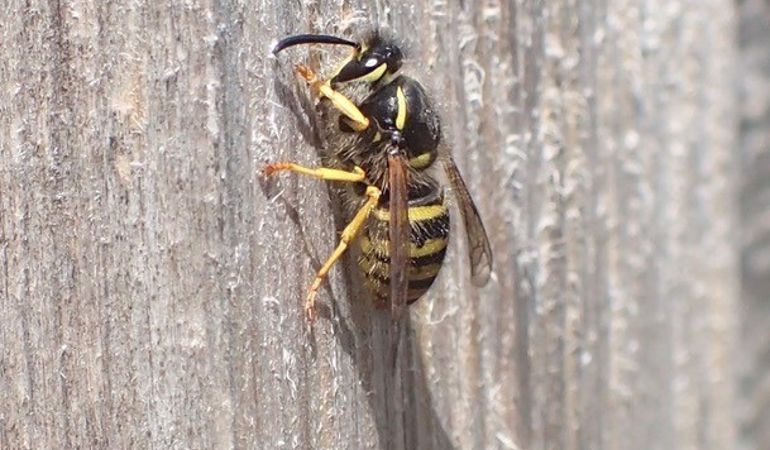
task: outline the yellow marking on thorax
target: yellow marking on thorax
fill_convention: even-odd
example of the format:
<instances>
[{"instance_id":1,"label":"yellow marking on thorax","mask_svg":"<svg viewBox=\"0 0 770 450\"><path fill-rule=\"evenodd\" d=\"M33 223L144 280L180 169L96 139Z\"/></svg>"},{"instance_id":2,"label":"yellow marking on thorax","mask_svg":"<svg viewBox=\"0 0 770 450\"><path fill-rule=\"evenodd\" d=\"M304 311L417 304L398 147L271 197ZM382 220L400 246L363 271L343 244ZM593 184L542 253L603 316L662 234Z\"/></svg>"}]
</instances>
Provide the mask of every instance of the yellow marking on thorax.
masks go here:
<instances>
[{"instance_id":1,"label":"yellow marking on thorax","mask_svg":"<svg viewBox=\"0 0 770 450\"><path fill-rule=\"evenodd\" d=\"M402 88L399 86L397 89L397 96L398 108L396 120L396 126L398 130L403 130L405 126L407 117L407 103L405 95Z\"/></svg>"},{"instance_id":2,"label":"yellow marking on thorax","mask_svg":"<svg viewBox=\"0 0 770 450\"><path fill-rule=\"evenodd\" d=\"M409 207L408 210L408 216L410 221L424 221L433 219L445 213L446 209L443 204L438 204L436 205L419 206ZM377 208L372 212L375 218L381 221L390 221L390 210L382 208Z\"/></svg>"},{"instance_id":3,"label":"yellow marking on thorax","mask_svg":"<svg viewBox=\"0 0 770 450\"><path fill-rule=\"evenodd\" d=\"M409 247L409 258L417 258L432 255L439 252L447 246L447 238L427 239L421 247L419 247L415 244L410 242ZM360 237L360 246L363 253L366 254L374 252L379 255L389 255L389 241L380 241L373 243L366 237Z\"/></svg>"},{"instance_id":4,"label":"yellow marking on thorax","mask_svg":"<svg viewBox=\"0 0 770 450\"><path fill-rule=\"evenodd\" d=\"M429 166L432 162L433 156L431 152L427 152L414 157L409 159L409 164L412 168L417 169L423 169Z\"/></svg>"}]
</instances>

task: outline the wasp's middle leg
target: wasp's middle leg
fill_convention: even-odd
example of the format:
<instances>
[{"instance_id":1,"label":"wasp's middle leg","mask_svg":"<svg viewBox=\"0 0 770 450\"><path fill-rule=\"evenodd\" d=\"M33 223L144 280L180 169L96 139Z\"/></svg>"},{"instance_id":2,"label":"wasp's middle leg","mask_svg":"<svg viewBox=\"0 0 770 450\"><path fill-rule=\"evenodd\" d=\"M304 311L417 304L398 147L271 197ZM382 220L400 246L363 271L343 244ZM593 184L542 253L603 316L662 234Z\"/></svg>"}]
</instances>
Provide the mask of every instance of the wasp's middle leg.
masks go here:
<instances>
[{"instance_id":1,"label":"wasp's middle leg","mask_svg":"<svg viewBox=\"0 0 770 450\"><path fill-rule=\"evenodd\" d=\"M318 290L334 264L339 260L365 223L372 211L376 207L382 192L377 187L368 185L366 189L366 201L343 231L340 238L340 242L318 272L310 288L304 307L306 316L311 323L315 319L315 300ZM291 171L329 181L358 182L365 182L365 172L359 167L354 167L352 171L328 168L309 168L292 163L283 162L267 165L264 169L265 176L270 176L280 171Z\"/></svg>"},{"instance_id":2,"label":"wasp's middle leg","mask_svg":"<svg viewBox=\"0 0 770 450\"><path fill-rule=\"evenodd\" d=\"M280 171L291 171L323 180L330 181L355 182L363 182L365 179L365 171L359 167L354 167L352 171L326 167L310 168L295 163L287 162L279 162L266 165L263 169L264 176L269 177Z\"/></svg>"}]
</instances>

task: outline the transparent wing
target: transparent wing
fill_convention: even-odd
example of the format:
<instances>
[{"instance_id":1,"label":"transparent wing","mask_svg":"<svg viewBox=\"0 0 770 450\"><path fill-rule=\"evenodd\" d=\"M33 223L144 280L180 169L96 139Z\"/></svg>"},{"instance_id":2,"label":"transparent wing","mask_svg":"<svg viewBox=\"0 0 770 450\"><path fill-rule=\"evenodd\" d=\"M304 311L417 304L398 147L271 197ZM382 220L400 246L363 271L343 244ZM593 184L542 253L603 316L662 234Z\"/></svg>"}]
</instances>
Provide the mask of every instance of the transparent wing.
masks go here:
<instances>
[{"instance_id":1,"label":"transparent wing","mask_svg":"<svg viewBox=\"0 0 770 450\"><path fill-rule=\"evenodd\" d=\"M447 176L456 195L464 222L468 246L472 280L476 286L484 286L488 281L492 270L493 260L490 244L484 227L475 204L453 159L447 154L442 159Z\"/></svg>"}]
</instances>

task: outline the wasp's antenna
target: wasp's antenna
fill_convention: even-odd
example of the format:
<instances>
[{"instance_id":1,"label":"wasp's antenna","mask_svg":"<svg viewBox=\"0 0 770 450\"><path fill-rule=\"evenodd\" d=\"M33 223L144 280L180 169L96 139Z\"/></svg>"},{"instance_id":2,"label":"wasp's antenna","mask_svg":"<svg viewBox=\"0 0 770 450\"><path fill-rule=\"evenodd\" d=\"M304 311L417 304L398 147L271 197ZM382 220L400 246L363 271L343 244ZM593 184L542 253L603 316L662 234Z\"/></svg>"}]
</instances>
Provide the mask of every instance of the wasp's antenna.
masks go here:
<instances>
[{"instance_id":1,"label":"wasp's antenna","mask_svg":"<svg viewBox=\"0 0 770 450\"><path fill-rule=\"evenodd\" d=\"M304 34L300 34L287 37L278 42L272 51L274 55L285 49L292 46L315 43L350 46L360 50L360 44L355 42L334 36L328 35Z\"/></svg>"}]
</instances>

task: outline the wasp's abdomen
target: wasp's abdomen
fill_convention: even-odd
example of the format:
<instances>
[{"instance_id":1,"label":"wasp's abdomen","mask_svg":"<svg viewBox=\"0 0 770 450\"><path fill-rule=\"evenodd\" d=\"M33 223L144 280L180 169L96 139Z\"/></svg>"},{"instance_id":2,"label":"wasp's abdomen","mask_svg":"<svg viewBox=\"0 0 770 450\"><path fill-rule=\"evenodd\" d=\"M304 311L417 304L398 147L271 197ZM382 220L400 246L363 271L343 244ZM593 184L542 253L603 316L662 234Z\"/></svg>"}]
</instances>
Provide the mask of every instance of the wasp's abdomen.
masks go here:
<instances>
[{"instance_id":1,"label":"wasp's abdomen","mask_svg":"<svg viewBox=\"0 0 770 450\"><path fill-rule=\"evenodd\" d=\"M442 195L436 195L434 199L426 203L412 206L411 201L408 214L410 224L409 263L407 268L408 290L407 301L412 303L419 299L430 287L438 274L444 259L448 242L450 224L448 211ZM370 288L377 299L378 306L388 305L390 270L389 243L389 229L390 211L385 207L377 207L370 216L369 223L359 240L362 255L359 263Z\"/></svg>"}]
</instances>

